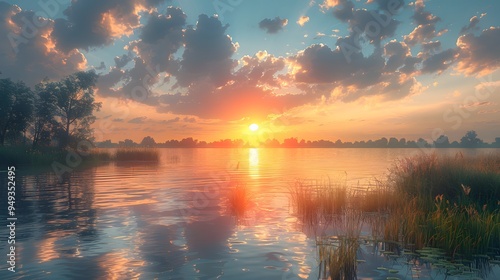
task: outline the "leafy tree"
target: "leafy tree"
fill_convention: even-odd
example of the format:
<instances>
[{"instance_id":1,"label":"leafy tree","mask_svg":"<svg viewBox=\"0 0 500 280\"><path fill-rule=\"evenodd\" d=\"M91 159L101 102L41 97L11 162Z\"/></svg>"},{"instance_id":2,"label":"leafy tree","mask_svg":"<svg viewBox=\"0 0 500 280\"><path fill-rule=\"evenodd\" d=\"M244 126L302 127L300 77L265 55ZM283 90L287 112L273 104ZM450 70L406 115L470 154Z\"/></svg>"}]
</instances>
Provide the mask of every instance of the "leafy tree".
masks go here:
<instances>
[{"instance_id":1,"label":"leafy tree","mask_svg":"<svg viewBox=\"0 0 500 280\"><path fill-rule=\"evenodd\" d=\"M466 147L476 147L483 143L483 141L477 137L477 133L475 131L471 130L472 131L469 131L462 137L460 142L461 146Z\"/></svg>"},{"instance_id":2,"label":"leafy tree","mask_svg":"<svg viewBox=\"0 0 500 280\"><path fill-rule=\"evenodd\" d=\"M396 138L392 137L390 139L389 138L388 147L392 148L399 147L399 142Z\"/></svg>"},{"instance_id":3,"label":"leafy tree","mask_svg":"<svg viewBox=\"0 0 500 280\"><path fill-rule=\"evenodd\" d=\"M125 139L124 141L120 141L119 144L119 146L124 147L133 147L137 146L137 142L136 144L133 140L129 139Z\"/></svg>"},{"instance_id":4,"label":"leafy tree","mask_svg":"<svg viewBox=\"0 0 500 280\"><path fill-rule=\"evenodd\" d=\"M434 142L435 147L439 148L443 148L451 146L450 145L450 144L448 136L444 135L440 135Z\"/></svg>"},{"instance_id":5,"label":"leafy tree","mask_svg":"<svg viewBox=\"0 0 500 280\"><path fill-rule=\"evenodd\" d=\"M193 139L192 137L182 139L179 143L180 147L196 147L198 140Z\"/></svg>"},{"instance_id":6,"label":"leafy tree","mask_svg":"<svg viewBox=\"0 0 500 280\"><path fill-rule=\"evenodd\" d=\"M153 140L155 139L149 136L145 136L147 137L144 137L140 144L141 146L148 147L154 147L156 144L155 140Z\"/></svg>"},{"instance_id":7,"label":"leafy tree","mask_svg":"<svg viewBox=\"0 0 500 280\"><path fill-rule=\"evenodd\" d=\"M35 105L34 116L31 130L33 147L49 145L52 138L56 130L60 129L60 124L55 120L55 116L57 108L57 98L53 93L58 89L55 88L55 83L43 83L36 86L35 91Z\"/></svg>"},{"instance_id":8,"label":"leafy tree","mask_svg":"<svg viewBox=\"0 0 500 280\"><path fill-rule=\"evenodd\" d=\"M20 82L15 83L9 79L0 79L0 145L3 146L6 139L9 135L13 138L18 136L25 132L28 127L33 114L34 101L33 100L33 92L24 83Z\"/></svg>"},{"instance_id":9,"label":"leafy tree","mask_svg":"<svg viewBox=\"0 0 500 280\"><path fill-rule=\"evenodd\" d=\"M92 130L90 126L95 120L94 111L99 111L101 104L94 101L94 87L97 81L98 75L93 71L87 72L78 72L71 75L58 82L44 82L39 87L43 90L51 92L56 98L56 108L55 115L58 119L60 126L56 134L59 138L61 147L66 147L71 144L76 144L77 141L83 139L91 139Z\"/></svg>"}]
</instances>

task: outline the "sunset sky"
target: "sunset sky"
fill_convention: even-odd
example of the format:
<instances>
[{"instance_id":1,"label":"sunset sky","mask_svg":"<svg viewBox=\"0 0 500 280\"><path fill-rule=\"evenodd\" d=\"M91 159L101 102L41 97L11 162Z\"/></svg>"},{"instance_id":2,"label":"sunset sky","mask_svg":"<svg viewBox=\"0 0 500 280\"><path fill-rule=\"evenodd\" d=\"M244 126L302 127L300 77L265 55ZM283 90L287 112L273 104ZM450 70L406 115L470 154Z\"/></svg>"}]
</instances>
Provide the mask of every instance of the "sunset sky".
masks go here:
<instances>
[{"instance_id":1,"label":"sunset sky","mask_svg":"<svg viewBox=\"0 0 500 280\"><path fill-rule=\"evenodd\" d=\"M145 0L42 0L38 1L0 1L0 77L24 81L32 87L43 78L59 79L76 71L94 69L100 75L96 98L103 106L94 125L97 140L122 140L127 138L139 141L148 134L158 142L189 137L210 141L226 138L286 138L290 137L352 141L392 137L414 139L421 137L429 141L442 133L457 141L467 130L476 130L480 138L490 142L500 135L500 16L500 1L435 0L429 1L374 0L276 1L252 0L187 0L179 1ZM259 124L259 131L248 130L251 123Z\"/></svg>"}]
</instances>

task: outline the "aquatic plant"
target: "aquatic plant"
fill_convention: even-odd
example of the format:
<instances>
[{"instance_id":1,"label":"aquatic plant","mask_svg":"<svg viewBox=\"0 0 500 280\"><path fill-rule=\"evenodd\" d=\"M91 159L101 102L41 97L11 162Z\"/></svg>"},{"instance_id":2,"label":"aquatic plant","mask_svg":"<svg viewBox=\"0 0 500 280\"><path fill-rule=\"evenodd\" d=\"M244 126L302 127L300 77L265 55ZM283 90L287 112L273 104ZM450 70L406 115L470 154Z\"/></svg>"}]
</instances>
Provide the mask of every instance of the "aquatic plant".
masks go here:
<instances>
[{"instance_id":1,"label":"aquatic plant","mask_svg":"<svg viewBox=\"0 0 500 280\"><path fill-rule=\"evenodd\" d=\"M115 153L112 160L119 161L139 161L156 162L160 162L160 156L159 152L155 149L145 148L119 148Z\"/></svg>"}]
</instances>

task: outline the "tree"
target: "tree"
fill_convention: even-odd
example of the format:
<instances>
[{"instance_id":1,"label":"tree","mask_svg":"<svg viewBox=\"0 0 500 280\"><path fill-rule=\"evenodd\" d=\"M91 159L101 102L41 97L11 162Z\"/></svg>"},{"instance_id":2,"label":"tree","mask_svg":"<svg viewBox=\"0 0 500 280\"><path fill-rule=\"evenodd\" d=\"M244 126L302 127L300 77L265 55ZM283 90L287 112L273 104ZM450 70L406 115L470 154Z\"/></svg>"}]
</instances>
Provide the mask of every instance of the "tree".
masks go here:
<instances>
[{"instance_id":1,"label":"tree","mask_svg":"<svg viewBox=\"0 0 500 280\"><path fill-rule=\"evenodd\" d=\"M462 137L460 142L461 146L469 148L479 146L483 141L477 137L477 133L475 131L471 130L472 131L469 131Z\"/></svg>"},{"instance_id":2,"label":"tree","mask_svg":"<svg viewBox=\"0 0 500 280\"><path fill-rule=\"evenodd\" d=\"M500 137L496 137L495 140L494 144L493 142L492 145L494 147L500 148Z\"/></svg>"},{"instance_id":3,"label":"tree","mask_svg":"<svg viewBox=\"0 0 500 280\"><path fill-rule=\"evenodd\" d=\"M0 146L3 146L7 137L15 138L25 132L28 127L33 114L34 101L33 100L33 92L24 83L20 82L15 83L9 79L0 79Z\"/></svg>"},{"instance_id":4,"label":"tree","mask_svg":"<svg viewBox=\"0 0 500 280\"><path fill-rule=\"evenodd\" d=\"M155 140L153 140L155 139L149 136L145 136L147 137L144 137L140 144L141 146L146 147L154 147L156 144Z\"/></svg>"},{"instance_id":5,"label":"tree","mask_svg":"<svg viewBox=\"0 0 500 280\"><path fill-rule=\"evenodd\" d=\"M440 148L445 148L450 146L450 144L448 136L444 135L440 135L434 142L435 147Z\"/></svg>"},{"instance_id":6,"label":"tree","mask_svg":"<svg viewBox=\"0 0 500 280\"><path fill-rule=\"evenodd\" d=\"M58 122L54 119L57 106L57 97L52 93L56 89L52 87L56 84L40 84L35 87L35 108L31 132L32 134L32 143L33 147L49 145L51 140L53 137L59 126Z\"/></svg>"},{"instance_id":7,"label":"tree","mask_svg":"<svg viewBox=\"0 0 500 280\"><path fill-rule=\"evenodd\" d=\"M398 139L397 139L393 137L392 136L389 140L388 145L388 147L393 148L399 147L399 143Z\"/></svg>"},{"instance_id":8,"label":"tree","mask_svg":"<svg viewBox=\"0 0 500 280\"><path fill-rule=\"evenodd\" d=\"M124 141L120 141L118 145L121 147L134 147L138 145L132 140L130 139L125 139Z\"/></svg>"},{"instance_id":9,"label":"tree","mask_svg":"<svg viewBox=\"0 0 500 280\"><path fill-rule=\"evenodd\" d=\"M91 139L92 130L90 126L95 120L93 113L101 108L101 104L94 101L94 87L97 81L98 76L94 71L78 72L69 76L58 82L46 82L39 87L51 90L57 99L55 116L59 117L59 123L61 124L60 141L60 147L66 147L71 144L76 144L77 140L87 139Z\"/></svg>"}]
</instances>

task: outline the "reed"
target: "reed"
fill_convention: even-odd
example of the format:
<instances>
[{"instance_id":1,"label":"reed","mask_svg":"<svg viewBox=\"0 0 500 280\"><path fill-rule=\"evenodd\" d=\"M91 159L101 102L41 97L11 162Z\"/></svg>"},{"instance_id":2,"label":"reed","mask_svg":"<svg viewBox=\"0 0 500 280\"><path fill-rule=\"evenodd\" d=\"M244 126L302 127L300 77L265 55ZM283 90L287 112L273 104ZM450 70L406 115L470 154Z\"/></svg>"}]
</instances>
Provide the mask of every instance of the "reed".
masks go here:
<instances>
[{"instance_id":1,"label":"reed","mask_svg":"<svg viewBox=\"0 0 500 280\"><path fill-rule=\"evenodd\" d=\"M232 215L239 219L245 216L245 214L248 209L250 202L250 198L246 186L240 183L236 183L235 186L228 191L228 203L229 209Z\"/></svg>"},{"instance_id":2,"label":"reed","mask_svg":"<svg viewBox=\"0 0 500 280\"><path fill-rule=\"evenodd\" d=\"M156 163L160 161L160 156L159 151L155 149L145 148L121 148L121 149L116 150L112 160L119 161L124 161L129 162L133 161L150 162L154 162Z\"/></svg>"},{"instance_id":3,"label":"reed","mask_svg":"<svg viewBox=\"0 0 500 280\"><path fill-rule=\"evenodd\" d=\"M345 184L335 183L329 180L316 182L312 184L306 184L301 181L297 181L294 185L289 188L291 199L295 212L305 225L315 226L321 222L329 223L336 219L348 206L349 202L347 188Z\"/></svg>"},{"instance_id":4,"label":"reed","mask_svg":"<svg viewBox=\"0 0 500 280\"><path fill-rule=\"evenodd\" d=\"M338 280L357 279L357 256L360 245L359 239L363 222L363 217L362 212L351 209L344 209L341 222L338 225L339 234L335 236L325 237L320 237L317 242L320 270L320 277L326 279Z\"/></svg>"},{"instance_id":5,"label":"reed","mask_svg":"<svg viewBox=\"0 0 500 280\"><path fill-rule=\"evenodd\" d=\"M388 184L400 193L408 195L412 197L419 197L428 202L438 195L444 195L445 198L454 202L461 203L460 198L463 198L463 185L471 188L467 198L477 204L481 207L485 204L493 205L500 200L500 155L498 154L473 157L466 157L459 153L454 157L440 157L435 154L425 155L402 159L391 168L388 180ZM432 204L428 204L425 206L432 206Z\"/></svg>"},{"instance_id":6,"label":"reed","mask_svg":"<svg viewBox=\"0 0 500 280\"><path fill-rule=\"evenodd\" d=\"M439 157L433 154L399 160L390 170L390 174L386 182L377 182L376 186L360 194L349 191L345 184L332 184L329 180L307 185L302 182L297 182L290 189L291 198L296 214L306 223L312 226L318 226L329 220L340 233L334 237L320 237L317 242L320 265L320 276L336 279L356 279L356 253L359 247L360 229L365 220L371 225L373 238L384 241L386 250L400 254L402 249L418 253L429 262L437 261L435 252L439 252L439 260L445 258L455 260L459 257L472 259L476 256L495 255L500 254L500 198L500 154L474 157L468 157L458 154L454 157Z\"/></svg>"}]
</instances>

